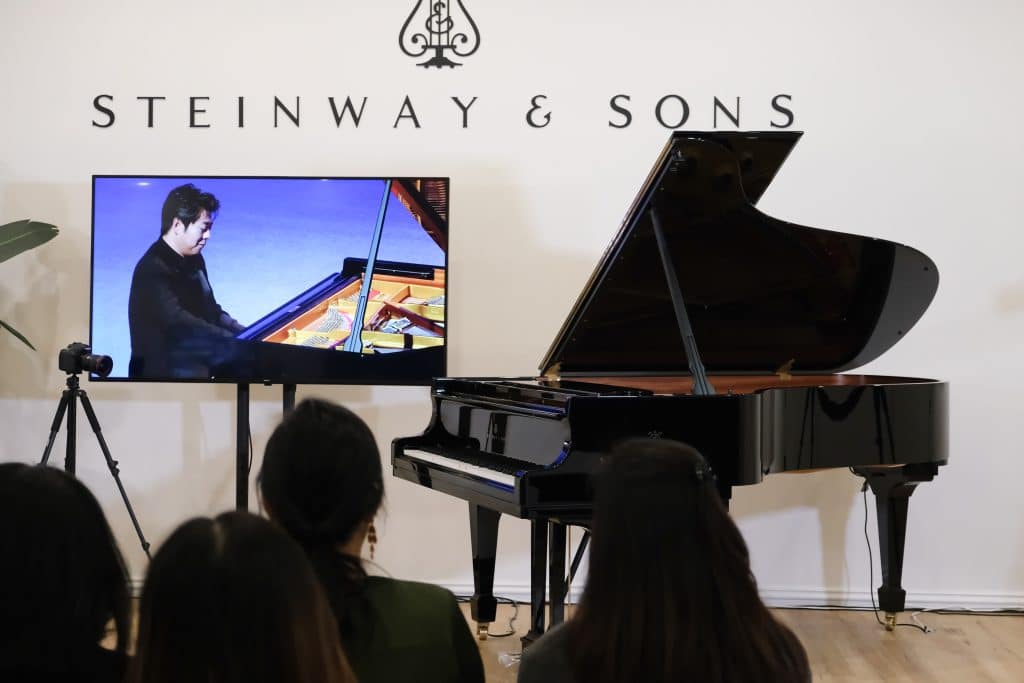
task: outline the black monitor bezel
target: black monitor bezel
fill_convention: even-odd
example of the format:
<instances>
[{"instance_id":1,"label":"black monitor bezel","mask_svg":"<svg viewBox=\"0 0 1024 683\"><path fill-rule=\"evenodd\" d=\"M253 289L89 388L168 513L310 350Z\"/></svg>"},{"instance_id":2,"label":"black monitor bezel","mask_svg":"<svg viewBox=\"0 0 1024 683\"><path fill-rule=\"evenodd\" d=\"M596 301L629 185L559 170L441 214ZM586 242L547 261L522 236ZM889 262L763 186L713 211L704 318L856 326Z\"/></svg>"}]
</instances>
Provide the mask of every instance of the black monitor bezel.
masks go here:
<instances>
[{"instance_id":1,"label":"black monitor bezel","mask_svg":"<svg viewBox=\"0 0 1024 683\"><path fill-rule=\"evenodd\" d=\"M450 270L449 248L444 250L445 294L445 343L439 347L441 357L436 372L420 377L405 375L366 373L347 378L330 378L298 375L292 376L281 375L261 377L256 374L241 376L183 378L172 377L166 378L101 377L92 373L87 374L89 381L108 383L205 384L261 384L267 386L284 385L365 386L430 386L435 378L447 375L450 322L449 292ZM118 179L135 178L139 179L226 180L382 180L402 181L433 180L445 181L448 217L446 223L450 235L451 215L451 177L443 175L361 176L304 175L192 174L118 173L114 174L92 174L90 184L90 258L89 281L89 318L88 343L91 348L94 324L96 213L96 185L98 179ZM103 354L103 349L93 349L94 353Z\"/></svg>"}]
</instances>

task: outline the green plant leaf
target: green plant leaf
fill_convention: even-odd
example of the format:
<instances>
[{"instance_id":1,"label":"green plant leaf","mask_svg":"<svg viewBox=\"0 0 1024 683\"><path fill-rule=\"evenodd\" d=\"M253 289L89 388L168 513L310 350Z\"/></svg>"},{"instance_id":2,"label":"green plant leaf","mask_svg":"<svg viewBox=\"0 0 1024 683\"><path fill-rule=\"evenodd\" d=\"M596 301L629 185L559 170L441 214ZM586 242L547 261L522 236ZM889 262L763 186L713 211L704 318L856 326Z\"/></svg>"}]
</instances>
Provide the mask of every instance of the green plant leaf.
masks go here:
<instances>
[{"instance_id":1,"label":"green plant leaf","mask_svg":"<svg viewBox=\"0 0 1024 683\"><path fill-rule=\"evenodd\" d=\"M40 245L50 240L58 234L58 229L53 225L26 219L0 226L0 262L6 261L16 255Z\"/></svg>"},{"instance_id":2,"label":"green plant leaf","mask_svg":"<svg viewBox=\"0 0 1024 683\"><path fill-rule=\"evenodd\" d=\"M6 329L17 338L34 351L35 347L29 342L27 338L15 329L0 319L0 327Z\"/></svg>"}]
</instances>

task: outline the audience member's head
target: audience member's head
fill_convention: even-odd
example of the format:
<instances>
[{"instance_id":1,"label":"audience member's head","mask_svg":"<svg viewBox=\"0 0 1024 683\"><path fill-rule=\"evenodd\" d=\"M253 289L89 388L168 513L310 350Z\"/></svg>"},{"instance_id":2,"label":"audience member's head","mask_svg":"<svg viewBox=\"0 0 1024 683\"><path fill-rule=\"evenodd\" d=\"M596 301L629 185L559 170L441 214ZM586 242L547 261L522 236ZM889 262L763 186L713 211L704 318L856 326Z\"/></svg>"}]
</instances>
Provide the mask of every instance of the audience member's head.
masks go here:
<instances>
[{"instance_id":1,"label":"audience member's head","mask_svg":"<svg viewBox=\"0 0 1024 683\"><path fill-rule=\"evenodd\" d=\"M123 658L128 638L128 580L125 566L110 528L96 499L82 483L59 469L15 463L0 464L0 612L0 670L80 672L96 668L99 645L111 620L116 630L116 650Z\"/></svg>"},{"instance_id":2,"label":"audience member's head","mask_svg":"<svg viewBox=\"0 0 1024 683\"><path fill-rule=\"evenodd\" d=\"M359 417L344 407L320 399L308 399L299 403L275 430L268 441L258 481L263 503L270 517L288 531L306 550L328 589L333 607L340 616L344 594L352 589L366 576L358 559L360 549L383 498L383 478L379 452L372 432Z\"/></svg>"},{"instance_id":3,"label":"audience member's head","mask_svg":"<svg viewBox=\"0 0 1024 683\"><path fill-rule=\"evenodd\" d=\"M381 505L383 494L383 473L376 441L368 426L355 413L328 401L312 399L301 401L275 430L268 441L258 482L263 505L268 515L304 547L328 595L343 643L350 648L350 662L361 681L410 681L414 680L483 682L483 669L478 650L453 594L437 586L382 577L368 577L360 558L364 541L369 540L372 559L375 537L372 521Z\"/></svg>"},{"instance_id":4,"label":"audience member's head","mask_svg":"<svg viewBox=\"0 0 1024 683\"><path fill-rule=\"evenodd\" d=\"M669 440L635 439L620 443L606 456L595 478L593 532L588 579L576 615L569 623L570 655L577 681L800 681L811 680L805 653L795 636L772 617L758 595L745 542L718 495L713 474L702 456L689 446Z\"/></svg>"},{"instance_id":5,"label":"audience member's head","mask_svg":"<svg viewBox=\"0 0 1024 683\"><path fill-rule=\"evenodd\" d=\"M214 518L191 519L176 530L161 547L150 564L140 606L138 638L132 680L141 683L179 683L183 681L209 681L217 683L344 683L354 680L340 647L335 623L317 579L300 547L271 522L247 513L229 512Z\"/></svg>"}]
</instances>

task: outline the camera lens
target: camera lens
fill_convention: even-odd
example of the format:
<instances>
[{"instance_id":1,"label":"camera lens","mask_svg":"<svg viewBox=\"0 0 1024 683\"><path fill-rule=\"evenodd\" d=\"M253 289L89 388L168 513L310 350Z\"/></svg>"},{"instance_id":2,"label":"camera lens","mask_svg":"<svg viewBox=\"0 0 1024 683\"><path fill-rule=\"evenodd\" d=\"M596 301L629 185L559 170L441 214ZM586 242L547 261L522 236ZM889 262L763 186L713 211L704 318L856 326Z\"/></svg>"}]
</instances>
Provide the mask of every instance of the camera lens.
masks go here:
<instances>
[{"instance_id":1,"label":"camera lens","mask_svg":"<svg viewBox=\"0 0 1024 683\"><path fill-rule=\"evenodd\" d=\"M81 365L82 369L102 377L109 375L113 367L113 362L110 356L95 354L84 354L81 358Z\"/></svg>"}]
</instances>

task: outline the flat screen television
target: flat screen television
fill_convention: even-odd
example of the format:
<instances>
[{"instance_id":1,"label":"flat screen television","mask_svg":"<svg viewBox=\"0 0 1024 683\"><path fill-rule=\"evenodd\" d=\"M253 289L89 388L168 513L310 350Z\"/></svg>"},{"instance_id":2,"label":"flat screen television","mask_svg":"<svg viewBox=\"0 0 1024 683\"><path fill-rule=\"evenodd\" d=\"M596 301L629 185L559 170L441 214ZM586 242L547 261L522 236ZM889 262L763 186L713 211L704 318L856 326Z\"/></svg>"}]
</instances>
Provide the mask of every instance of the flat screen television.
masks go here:
<instances>
[{"instance_id":1,"label":"flat screen television","mask_svg":"<svg viewBox=\"0 0 1024 683\"><path fill-rule=\"evenodd\" d=\"M107 380L306 384L425 384L446 372L448 195L447 178L347 178L94 175L93 179L90 343L93 353L111 356L115 364Z\"/></svg>"}]
</instances>

